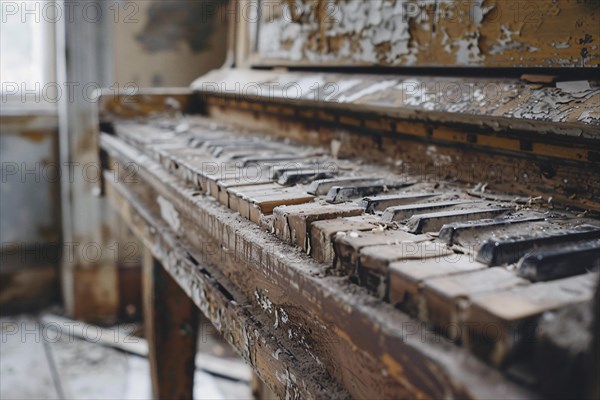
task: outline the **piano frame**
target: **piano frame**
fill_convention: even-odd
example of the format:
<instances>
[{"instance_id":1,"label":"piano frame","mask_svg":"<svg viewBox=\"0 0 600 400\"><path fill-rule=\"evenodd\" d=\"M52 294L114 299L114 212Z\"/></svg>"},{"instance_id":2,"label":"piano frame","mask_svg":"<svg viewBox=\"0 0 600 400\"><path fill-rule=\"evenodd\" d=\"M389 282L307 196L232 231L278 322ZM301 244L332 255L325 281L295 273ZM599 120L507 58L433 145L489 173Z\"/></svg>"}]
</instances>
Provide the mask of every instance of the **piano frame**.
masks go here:
<instances>
[{"instance_id":1,"label":"piano frame","mask_svg":"<svg viewBox=\"0 0 600 400\"><path fill-rule=\"evenodd\" d=\"M100 99L100 147L104 176L102 191L146 248L144 271L144 310L146 317L155 396L160 398L191 397L193 363L195 348L196 306L203 312L271 390L282 398L413 397L518 398L534 396L528 389L507 379L501 373L389 305L376 301L363 289L352 285L344 279L323 275L323 266L292 246L279 241L253 224L188 187L146 155L110 133L111 123L132 118L148 118L153 115L204 114L208 112L219 117L222 102L237 101L185 89L169 89L127 94L104 93ZM161 214L159 198L171 205L178 218L178 231ZM127 168L132 162L136 167L134 180L115 179L114 168ZM256 122L265 129L264 117L283 125L281 119L259 113ZM292 135L323 143L332 137L317 135ZM277 114L269 105L256 102L252 106ZM562 162L582 173L587 166ZM366 137L360 128L348 140ZM405 147L412 143L401 136L395 139ZM440 149L456 150L451 144ZM524 158L525 167L534 160Z\"/></svg>"},{"instance_id":2,"label":"piano frame","mask_svg":"<svg viewBox=\"0 0 600 400\"><path fill-rule=\"evenodd\" d=\"M516 77L501 79L490 78L492 69L477 71L478 81L498 88L517 89L507 103L505 97L483 104L472 92L460 101L437 101L432 110L426 98L413 98L395 88L403 82L418 81L431 95L441 96L448 87L435 78L393 75L399 70L378 68L376 75L359 74L342 63L333 66L321 61L310 65L266 58L257 53L258 25L238 16L234 24L230 22L229 56L226 66L199 79L188 89L155 89L129 93L104 91L99 99L99 146L104 175L101 191L146 248L143 276L144 309L155 398L191 398L197 323L196 308L200 309L260 378L279 398L530 398L538 395L525 385L515 381L392 306L374 299L365 289L349 283L346 279L324 275L324 266L291 245L282 242L249 221L195 191L131 145L111 134L114 122L158 116L201 115L309 144L330 146L341 157L360 157L369 161L382 161L397 171L426 179L452 179L486 187L497 193L508 193L521 202L543 202L600 212L600 131L597 112L600 101L598 89L591 89L584 98L563 99L541 112L533 107L543 99L556 100L560 92L543 84L519 81ZM246 83L262 89L270 83L307 82L298 98L289 99L279 92L243 91ZM355 79L358 86L340 90L333 100L309 87L316 82L336 82ZM114 169L123 170L132 163L136 166L134 181L115 179ZM449 83L471 90L478 86L456 67L461 75ZM168 204L178 221L163 218L160 203ZM242 6L256 4L255 0L233 2L238 15ZM481 64L495 69L512 65L487 61ZM393 81L397 83L378 89L379 81ZM589 75L593 68L580 68L579 72ZM357 87L364 91L363 96L353 96ZM253 66L272 68L268 70L246 68Z\"/></svg>"}]
</instances>

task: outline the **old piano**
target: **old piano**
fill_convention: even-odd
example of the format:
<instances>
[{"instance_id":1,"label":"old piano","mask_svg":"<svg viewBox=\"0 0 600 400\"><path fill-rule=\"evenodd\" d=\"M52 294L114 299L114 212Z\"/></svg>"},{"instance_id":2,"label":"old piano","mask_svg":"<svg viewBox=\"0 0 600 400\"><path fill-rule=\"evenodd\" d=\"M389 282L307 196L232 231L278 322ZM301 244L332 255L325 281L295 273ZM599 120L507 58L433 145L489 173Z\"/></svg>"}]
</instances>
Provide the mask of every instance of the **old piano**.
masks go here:
<instances>
[{"instance_id":1,"label":"old piano","mask_svg":"<svg viewBox=\"0 0 600 400\"><path fill-rule=\"evenodd\" d=\"M137 92L104 92L99 101L99 155L104 171L102 191L147 248L144 276L145 306L155 396L162 398L191 397L193 355L195 350L195 307L199 308L254 370L266 388L281 398L577 398L598 396L600 222L600 88L597 74L600 63L600 2L578 0L496 1L306 0L270 1L239 0L220 9L229 24L230 42L228 64L194 81L190 88L141 90Z\"/></svg>"}]
</instances>

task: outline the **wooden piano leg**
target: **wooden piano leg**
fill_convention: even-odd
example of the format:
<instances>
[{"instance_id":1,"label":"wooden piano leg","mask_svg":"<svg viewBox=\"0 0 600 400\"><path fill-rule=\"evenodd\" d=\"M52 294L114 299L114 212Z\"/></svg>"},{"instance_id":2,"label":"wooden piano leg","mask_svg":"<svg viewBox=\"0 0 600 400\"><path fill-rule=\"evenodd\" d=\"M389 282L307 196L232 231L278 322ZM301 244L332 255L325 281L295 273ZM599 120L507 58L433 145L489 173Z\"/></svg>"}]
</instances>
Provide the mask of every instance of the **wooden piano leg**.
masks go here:
<instances>
[{"instance_id":1,"label":"wooden piano leg","mask_svg":"<svg viewBox=\"0 0 600 400\"><path fill-rule=\"evenodd\" d=\"M153 396L156 399L192 399L198 324L198 311L192 301L152 254L146 248L144 256L143 287L145 328L146 337L148 342Z\"/></svg>"}]
</instances>

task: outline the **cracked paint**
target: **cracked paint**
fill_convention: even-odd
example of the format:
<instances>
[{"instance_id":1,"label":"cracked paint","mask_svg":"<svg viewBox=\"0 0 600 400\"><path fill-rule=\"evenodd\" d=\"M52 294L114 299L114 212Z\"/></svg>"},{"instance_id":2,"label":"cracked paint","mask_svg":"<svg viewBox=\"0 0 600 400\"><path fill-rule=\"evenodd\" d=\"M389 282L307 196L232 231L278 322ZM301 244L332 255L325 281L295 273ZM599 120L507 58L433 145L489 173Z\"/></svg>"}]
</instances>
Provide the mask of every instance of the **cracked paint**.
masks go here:
<instances>
[{"instance_id":1,"label":"cracked paint","mask_svg":"<svg viewBox=\"0 0 600 400\"><path fill-rule=\"evenodd\" d=\"M597 66L600 62L600 52L596 43L598 39L597 20L600 13L600 3L591 1L555 0L541 0L534 2L525 2L518 0L369 0L287 0L277 7L272 6L263 11L258 36L258 59L266 63L394 65L521 66L553 67L558 66Z\"/></svg>"}]
</instances>

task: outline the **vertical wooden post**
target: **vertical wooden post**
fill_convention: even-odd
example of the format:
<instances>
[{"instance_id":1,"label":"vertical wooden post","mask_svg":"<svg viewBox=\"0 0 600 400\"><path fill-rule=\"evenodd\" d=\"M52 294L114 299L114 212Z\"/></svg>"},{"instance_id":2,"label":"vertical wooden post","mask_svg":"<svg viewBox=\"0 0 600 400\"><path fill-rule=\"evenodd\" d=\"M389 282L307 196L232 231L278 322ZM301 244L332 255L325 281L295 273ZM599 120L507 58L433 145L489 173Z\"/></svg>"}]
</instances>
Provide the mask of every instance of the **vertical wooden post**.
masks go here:
<instances>
[{"instance_id":1,"label":"vertical wooden post","mask_svg":"<svg viewBox=\"0 0 600 400\"><path fill-rule=\"evenodd\" d=\"M192 399L198 324L198 311L192 301L152 255L150 251L146 249L144 253L143 286L145 331L148 343L153 395L154 399Z\"/></svg>"}]
</instances>

